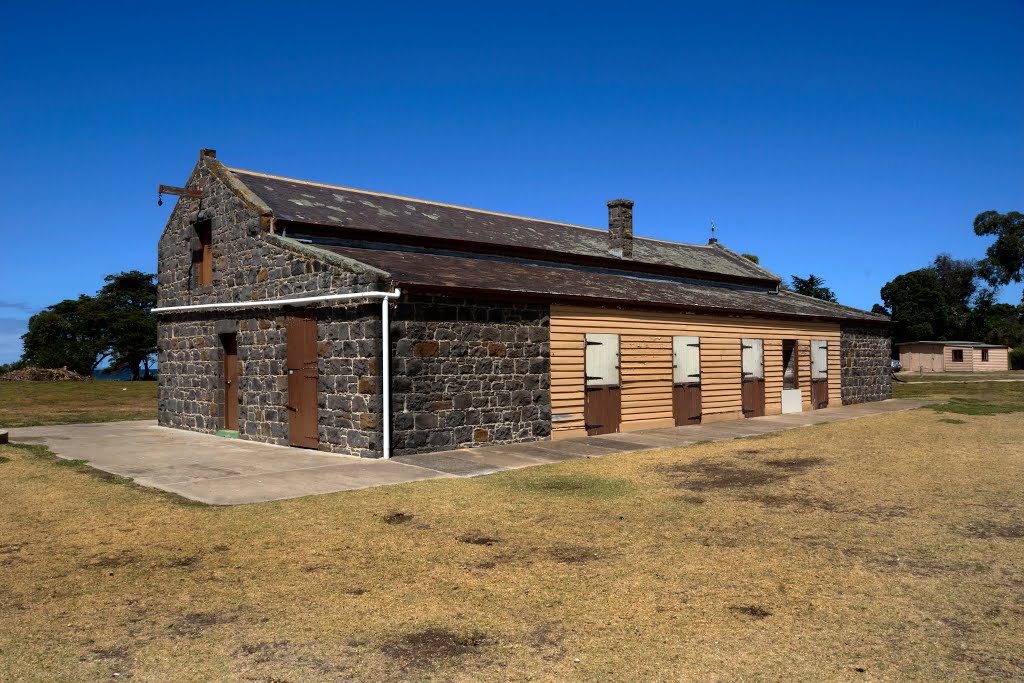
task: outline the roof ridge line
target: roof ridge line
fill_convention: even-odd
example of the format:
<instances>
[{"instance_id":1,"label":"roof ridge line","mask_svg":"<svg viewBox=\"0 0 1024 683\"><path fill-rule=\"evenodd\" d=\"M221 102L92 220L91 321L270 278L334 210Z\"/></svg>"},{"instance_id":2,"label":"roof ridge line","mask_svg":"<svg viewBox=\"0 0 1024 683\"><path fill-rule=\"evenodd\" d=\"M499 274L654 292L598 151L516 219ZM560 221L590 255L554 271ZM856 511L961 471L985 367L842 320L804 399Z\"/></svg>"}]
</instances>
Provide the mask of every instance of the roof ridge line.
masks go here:
<instances>
[{"instance_id":1,"label":"roof ridge line","mask_svg":"<svg viewBox=\"0 0 1024 683\"><path fill-rule=\"evenodd\" d=\"M255 176L303 184L318 187L342 190L363 194L390 198L449 208L460 209L484 214L500 216L528 221L533 221L603 233L607 230L569 223L488 210L400 195L331 184L293 178L232 167L224 167L233 173L238 172Z\"/></svg>"}]
</instances>

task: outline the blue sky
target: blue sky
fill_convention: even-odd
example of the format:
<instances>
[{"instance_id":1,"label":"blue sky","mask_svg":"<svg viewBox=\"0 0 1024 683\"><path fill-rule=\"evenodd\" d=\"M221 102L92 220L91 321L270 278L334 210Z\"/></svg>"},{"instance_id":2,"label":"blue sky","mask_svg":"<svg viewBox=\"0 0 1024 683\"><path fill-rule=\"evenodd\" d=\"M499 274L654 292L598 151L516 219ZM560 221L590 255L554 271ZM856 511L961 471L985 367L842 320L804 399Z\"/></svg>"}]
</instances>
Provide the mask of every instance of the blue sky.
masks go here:
<instances>
[{"instance_id":1,"label":"blue sky","mask_svg":"<svg viewBox=\"0 0 1024 683\"><path fill-rule=\"evenodd\" d=\"M227 165L599 227L606 225L606 199L633 198L638 235L704 243L712 216L725 246L760 255L763 265L782 275L818 273L848 305L870 308L884 283L946 251L958 257L981 257L988 242L973 235L970 222L981 210L1024 210L1024 2L995 0L989 2L851 3L479 3L225 3L50 5L22 3L7 9L0 33L0 235L0 362L16 359L28 315L58 300L97 290L108 272L155 268L156 242L172 204L156 207L156 186L184 183L201 147L214 147ZM1003 300L1020 302L1021 288L1004 289Z\"/></svg>"}]
</instances>

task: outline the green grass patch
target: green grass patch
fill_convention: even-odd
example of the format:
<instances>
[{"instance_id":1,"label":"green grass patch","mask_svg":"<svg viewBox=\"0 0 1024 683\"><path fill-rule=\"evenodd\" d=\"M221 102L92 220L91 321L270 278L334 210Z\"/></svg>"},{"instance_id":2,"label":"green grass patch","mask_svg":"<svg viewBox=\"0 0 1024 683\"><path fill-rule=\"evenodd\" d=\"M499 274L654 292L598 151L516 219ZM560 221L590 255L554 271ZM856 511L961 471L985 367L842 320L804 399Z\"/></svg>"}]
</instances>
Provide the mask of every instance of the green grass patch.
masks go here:
<instances>
[{"instance_id":1,"label":"green grass patch","mask_svg":"<svg viewBox=\"0 0 1024 683\"><path fill-rule=\"evenodd\" d=\"M4 457L5 456L0 456L0 464L10 462L10 458Z\"/></svg>"},{"instance_id":2,"label":"green grass patch","mask_svg":"<svg viewBox=\"0 0 1024 683\"><path fill-rule=\"evenodd\" d=\"M157 382L96 381L64 382L2 381L0 385L0 427L20 427L53 424L87 423L156 418Z\"/></svg>"},{"instance_id":3,"label":"green grass patch","mask_svg":"<svg viewBox=\"0 0 1024 683\"><path fill-rule=\"evenodd\" d=\"M38 457L51 456L52 454L47 446L40 444L8 443L9 447L21 450Z\"/></svg>"},{"instance_id":4,"label":"green grass patch","mask_svg":"<svg viewBox=\"0 0 1024 683\"><path fill-rule=\"evenodd\" d=\"M931 409L940 412L974 416L987 416L1020 412L1024 412L1024 403L997 402L978 398L954 397L947 402L930 406Z\"/></svg>"},{"instance_id":5,"label":"green grass patch","mask_svg":"<svg viewBox=\"0 0 1024 683\"><path fill-rule=\"evenodd\" d=\"M607 478L584 474L542 475L518 472L489 478L488 483L517 492L546 495L567 496L591 499L607 499L617 497L626 493L630 486L628 481Z\"/></svg>"},{"instance_id":6,"label":"green grass patch","mask_svg":"<svg viewBox=\"0 0 1024 683\"><path fill-rule=\"evenodd\" d=\"M61 467L75 468L87 465L87 461L80 459L66 459L56 458L53 462L54 465Z\"/></svg>"}]
</instances>

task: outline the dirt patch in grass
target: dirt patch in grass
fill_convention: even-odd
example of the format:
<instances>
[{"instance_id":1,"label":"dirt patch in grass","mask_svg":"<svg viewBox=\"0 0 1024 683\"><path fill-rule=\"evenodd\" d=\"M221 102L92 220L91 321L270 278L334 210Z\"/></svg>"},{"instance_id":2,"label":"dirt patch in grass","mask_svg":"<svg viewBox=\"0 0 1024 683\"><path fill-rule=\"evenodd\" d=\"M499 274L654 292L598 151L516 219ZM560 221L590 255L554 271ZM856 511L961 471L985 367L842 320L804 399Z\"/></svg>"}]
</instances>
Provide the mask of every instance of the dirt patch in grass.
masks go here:
<instances>
[{"instance_id":1,"label":"dirt patch in grass","mask_svg":"<svg viewBox=\"0 0 1024 683\"><path fill-rule=\"evenodd\" d=\"M817 456L807 456L801 457L779 458L761 461L763 464L770 467L797 473L806 471L813 467L820 466L826 462L825 458Z\"/></svg>"},{"instance_id":2,"label":"dirt patch in grass","mask_svg":"<svg viewBox=\"0 0 1024 683\"><path fill-rule=\"evenodd\" d=\"M691 463L663 466L660 471L669 477L677 487L699 492L722 490L733 490L764 486L780 482L789 478L790 474L748 466L744 463L726 461L720 458L704 458Z\"/></svg>"},{"instance_id":3,"label":"dirt patch in grass","mask_svg":"<svg viewBox=\"0 0 1024 683\"><path fill-rule=\"evenodd\" d=\"M575 545L559 545L551 547L547 551L547 555L558 562L566 564L581 564L603 559L599 549L587 546Z\"/></svg>"},{"instance_id":4,"label":"dirt patch in grass","mask_svg":"<svg viewBox=\"0 0 1024 683\"><path fill-rule=\"evenodd\" d=\"M1018 521L1002 524L989 520L985 520L969 524L963 531L963 535L973 538L985 539L996 538L1016 540L1020 539L1024 539L1024 522Z\"/></svg>"},{"instance_id":5,"label":"dirt patch in grass","mask_svg":"<svg viewBox=\"0 0 1024 683\"><path fill-rule=\"evenodd\" d=\"M955 424L960 425L968 423L964 420L949 418L943 418L938 421L947 424Z\"/></svg>"},{"instance_id":6,"label":"dirt patch in grass","mask_svg":"<svg viewBox=\"0 0 1024 683\"><path fill-rule=\"evenodd\" d=\"M757 503L770 508L785 508L790 507L808 510L815 510L827 512L835 512L839 510L839 506L833 501L805 494L791 493L750 492L742 494L741 499L751 502Z\"/></svg>"},{"instance_id":7,"label":"dirt patch in grass","mask_svg":"<svg viewBox=\"0 0 1024 683\"><path fill-rule=\"evenodd\" d=\"M102 568L119 568L139 563L140 559L131 552L123 551L117 554L107 555L96 555L80 565L83 569Z\"/></svg>"},{"instance_id":8,"label":"dirt patch in grass","mask_svg":"<svg viewBox=\"0 0 1024 683\"><path fill-rule=\"evenodd\" d=\"M201 634L204 630L214 627L234 624L240 617L240 609L235 609L221 612L191 612L183 615L169 626L168 630L172 635L195 637Z\"/></svg>"},{"instance_id":9,"label":"dirt patch in grass","mask_svg":"<svg viewBox=\"0 0 1024 683\"><path fill-rule=\"evenodd\" d=\"M387 524L394 525L399 525L409 523L414 517L414 515L408 513L397 511L393 511L382 516L382 520Z\"/></svg>"},{"instance_id":10,"label":"dirt patch in grass","mask_svg":"<svg viewBox=\"0 0 1024 683\"><path fill-rule=\"evenodd\" d=\"M478 531L471 531L458 536L457 540L461 543L476 545L489 546L499 543L501 539L485 535Z\"/></svg>"},{"instance_id":11,"label":"dirt patch in grass","mask_svg":"<svg viewBox=\"0 0 1024 683\"><path fill-rule=\"evenodd\" d=\"M760 605L756 605L735 606L729 607L730 611L750 617L757 620L764 619L772 615L772 612Z\"/></svg>"},{"instance_id":12,"label":"dirt patch in grass","mask_svg":"<svg viewBox=\"0 0 1024 683\"><path fill-rule=\"evenodd\" d=\"M113 647L99 647L90 649L88 657L82 659L103 660L115 660L126 659L130 653L129 649L125 646L115 646Z\"/></svg>"},{"instance_id":13,"label":"dirt patch in grass","mask_svg":"<svg viewBox=\"0 0 1024 683\"><path fill-rule=\"evenodd\" d=\"M251 658L256 663L264 663L274 661L280 659L282 655L291 648L291 644L289 640L278 640L274 641L263 641L248 643L243 643L238 649L237 653L242 656Z\"/></svg>"},{"instance_id":14,"label":"dirt patch in grass","mask_svg":"<svg viewBox=\"0 0 1024 683\"><path fill-rule=\"evenodd\" d=\"M694 494L680 494L674 499L693 505L702 505L707 502L706 498L702 496Z\"/></svg>"},{"instance_id":15,"label":"dirt patch in grass","mask_svg":"<svg viewBox=\"0 0 1024 683\"><path fill-rule=\"evenodd\" d=\"M447 628L433 627L403 635L381 646L380 651L388 657L399 660L403 666L411 668L428 668L455 660L479 656L490 641L485 633L476 630L456 631Z\"/></svg>"}]
</instances>

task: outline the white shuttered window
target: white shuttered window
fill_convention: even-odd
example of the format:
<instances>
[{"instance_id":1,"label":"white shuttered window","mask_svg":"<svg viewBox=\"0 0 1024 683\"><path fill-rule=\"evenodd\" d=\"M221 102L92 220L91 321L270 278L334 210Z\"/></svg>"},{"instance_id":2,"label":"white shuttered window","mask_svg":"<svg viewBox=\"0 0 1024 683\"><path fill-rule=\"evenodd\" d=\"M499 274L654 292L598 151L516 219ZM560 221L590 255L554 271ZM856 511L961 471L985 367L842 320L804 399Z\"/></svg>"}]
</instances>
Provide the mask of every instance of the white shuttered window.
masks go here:
<instances>
[{"instance_id":1,"label":"white shuttered window","mask_svg":"<svg viewBox=\"0 0 1024 683\"><path fill-rule=\"evenodd\" d=\"M585 368L586 386L619 386L619 336L615 334L586 334Z\"/></svg>"},{"instance_id":2,"label":"white shuttered window","mask_svg":"<svg viewBox=\"0 0 1024 683\"><path fill-rule=\"evenodd\" d=\"M812 379L826 379L828 375L827 370L828 365L827 360L828 346L826 340L816 340L811 342L811 371Z\"/></svg>"},{"instance_id":3,"label":"white shuttered window","mask_svg":"<svg viewBox=\"0 0 1024 683\"><path fill-rule=\"evenodd\" d=\"M763 339L741 339L742 361L742 379L764 379L763 360Z\"/></svg>"},{"instance_id":4,"label":"white shuttered window","mask_svg":"<svg viewBox=\"0 0 1024 683\"><path fill-rule=\"evenodd\" d=\"M687 336L673 336L673 380L675 384L683 384L700 383L700 358L699 337Z\"/></svg>"}]
</instances>

